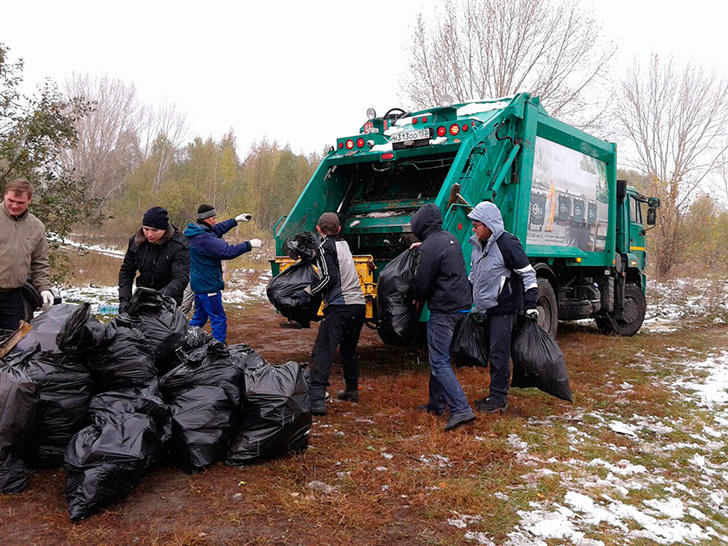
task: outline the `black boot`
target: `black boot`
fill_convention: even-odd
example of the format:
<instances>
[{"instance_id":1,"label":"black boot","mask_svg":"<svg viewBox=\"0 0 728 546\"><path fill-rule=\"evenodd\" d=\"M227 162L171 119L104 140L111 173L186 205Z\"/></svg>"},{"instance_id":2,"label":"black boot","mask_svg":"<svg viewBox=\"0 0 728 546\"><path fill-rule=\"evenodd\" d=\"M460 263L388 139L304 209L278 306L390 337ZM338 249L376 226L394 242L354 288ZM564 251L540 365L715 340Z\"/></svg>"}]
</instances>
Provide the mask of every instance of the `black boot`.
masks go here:
<instances>
[{"instance_id":1,"label":"black boot","mask_svg":"<svg viewBox=\"0 0 728 546\"><path fill-rule=\"evenodd\" d=\"M311 415L326 415L327 411L326 410L325 397L326 393L325 389L321 388L311 388L310 392L311 402Z\"/></svg>"}]
</instances>

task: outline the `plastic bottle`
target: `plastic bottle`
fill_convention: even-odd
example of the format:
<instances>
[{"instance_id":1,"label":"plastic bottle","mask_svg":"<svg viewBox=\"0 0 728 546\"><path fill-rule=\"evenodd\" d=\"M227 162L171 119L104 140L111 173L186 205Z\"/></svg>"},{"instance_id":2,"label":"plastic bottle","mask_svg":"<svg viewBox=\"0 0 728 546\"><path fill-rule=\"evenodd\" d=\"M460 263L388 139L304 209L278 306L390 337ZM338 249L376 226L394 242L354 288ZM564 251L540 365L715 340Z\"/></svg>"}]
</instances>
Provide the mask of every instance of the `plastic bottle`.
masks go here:
<instances>
[{"instance_id":1,"label":"plastic bottle","mask_svg":"<svg viewBox=\"0 0 728 546\"><path fill-rule=\"evenodd\" d=\"M106 303L104 304L99 304L97 310L97 314L104 315L119 315L119 304Z\"/></svg>"}]
</instances>

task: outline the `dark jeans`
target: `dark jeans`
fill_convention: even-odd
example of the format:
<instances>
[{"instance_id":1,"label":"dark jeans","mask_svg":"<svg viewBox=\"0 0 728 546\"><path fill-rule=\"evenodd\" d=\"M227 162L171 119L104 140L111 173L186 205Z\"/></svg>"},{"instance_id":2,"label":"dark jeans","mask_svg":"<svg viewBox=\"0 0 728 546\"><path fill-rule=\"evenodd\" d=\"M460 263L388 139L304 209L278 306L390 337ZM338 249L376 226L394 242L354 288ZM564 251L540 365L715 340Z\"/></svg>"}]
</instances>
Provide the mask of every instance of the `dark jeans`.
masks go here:
<instances>
[{"instance_id":1,"label":"dark jeans","mask_svg":"<svg viewBox=\"0 0 728 546\"><path fill-rule=\"evenodd\" d=\"M506 314L486 315L483 327L486 341L489 345L490 376L491 380L489 396L499 401L506 401L510 382L511 370L511 342L512 332L515 321L515 313Z\"/></svg>"},{"instance_id":2,"label":"dark jeans","mask_svg":"<svg viewBox=\"0 0 728 546\"><path fill-rule=\"evenodd\" d=\"M321 321L312 356L311 381L312 396L323 396L325 390L329 383L329 376L337 345L340 349L346 390L358 390L359 371L356 356L356 350L365 315L365 305L333 305L325 307L324 317Z\"/></svg>"},{"instance_id":3,"label":"dark jeans","mask_svg":"<svg viewBox=\"0 0 728 546\"><path fill-rule=\"evenodd\" d=\"M7 330L16 330L19 326L19 321L24 318L25 311L21 288L7 291L0 290L0 329Z\"/></svg>"},{"instance_id":4,"label":"dark jeans","mask_svg":"<svg viewBox=\"0 0 728 546\"><path fill-rule=\"evenodd\" d=\"M452 368L450 349L454 332L457 325L467 315L459 313L449 314L431 313L427 328L428 353L431 370L429 384L429 407L434 410L444 410L447 405L451 414L470 411L467 399Z\"/></svg>"}]
</instances>

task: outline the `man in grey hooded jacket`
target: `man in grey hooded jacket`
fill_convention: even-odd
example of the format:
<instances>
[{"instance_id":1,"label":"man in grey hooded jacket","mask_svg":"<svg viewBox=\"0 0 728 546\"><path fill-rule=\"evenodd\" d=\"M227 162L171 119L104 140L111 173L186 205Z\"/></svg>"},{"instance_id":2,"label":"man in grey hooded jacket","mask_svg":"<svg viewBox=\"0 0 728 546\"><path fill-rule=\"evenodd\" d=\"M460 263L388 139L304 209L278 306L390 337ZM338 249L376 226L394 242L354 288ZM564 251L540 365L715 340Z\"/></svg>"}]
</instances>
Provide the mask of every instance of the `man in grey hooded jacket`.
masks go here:
<instances>
[{"instance_id":1,"label":"man in grey hooded jacket","mask_svg":"<svg viewBox=\"0 0 728 546\"><path fill-rule=\"evenodd\" d=\"M517 237L505 230L500 210L492 202L481 202L467 215L473 222L474 235L470 240L472 246L470 279L473 289L473 299L477 315L482 322L489 347L490 373L490 394L485 398L475 402L476 409L490 413L505 411L510 380L510 357L511 337L516 314L524 310L527 318L537 321L538 313L536 306L538 291L536 275Z\"/></svg>"}]
</instances>

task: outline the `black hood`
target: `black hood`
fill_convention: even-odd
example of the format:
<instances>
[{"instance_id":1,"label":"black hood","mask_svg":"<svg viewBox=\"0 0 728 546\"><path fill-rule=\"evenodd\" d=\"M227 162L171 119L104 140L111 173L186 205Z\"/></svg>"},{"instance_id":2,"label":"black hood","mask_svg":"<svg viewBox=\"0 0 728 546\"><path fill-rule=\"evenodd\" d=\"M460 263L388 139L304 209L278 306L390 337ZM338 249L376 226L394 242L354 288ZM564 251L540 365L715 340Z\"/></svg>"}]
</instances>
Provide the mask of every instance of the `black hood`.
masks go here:
<instances>
[{"instance_id":1,"label":"black hood","mask_svg":"<svg viewBox=\"0 0 728 546\"><path fill-rule=\"evenodd\" d=\"M432 233L437 232L442 230L442 220L440 210L435 204L430 203L423 206L414 214L411 220L411 227L414 234L418 239L423 240Z\"/></svg>"}]
</instances>

